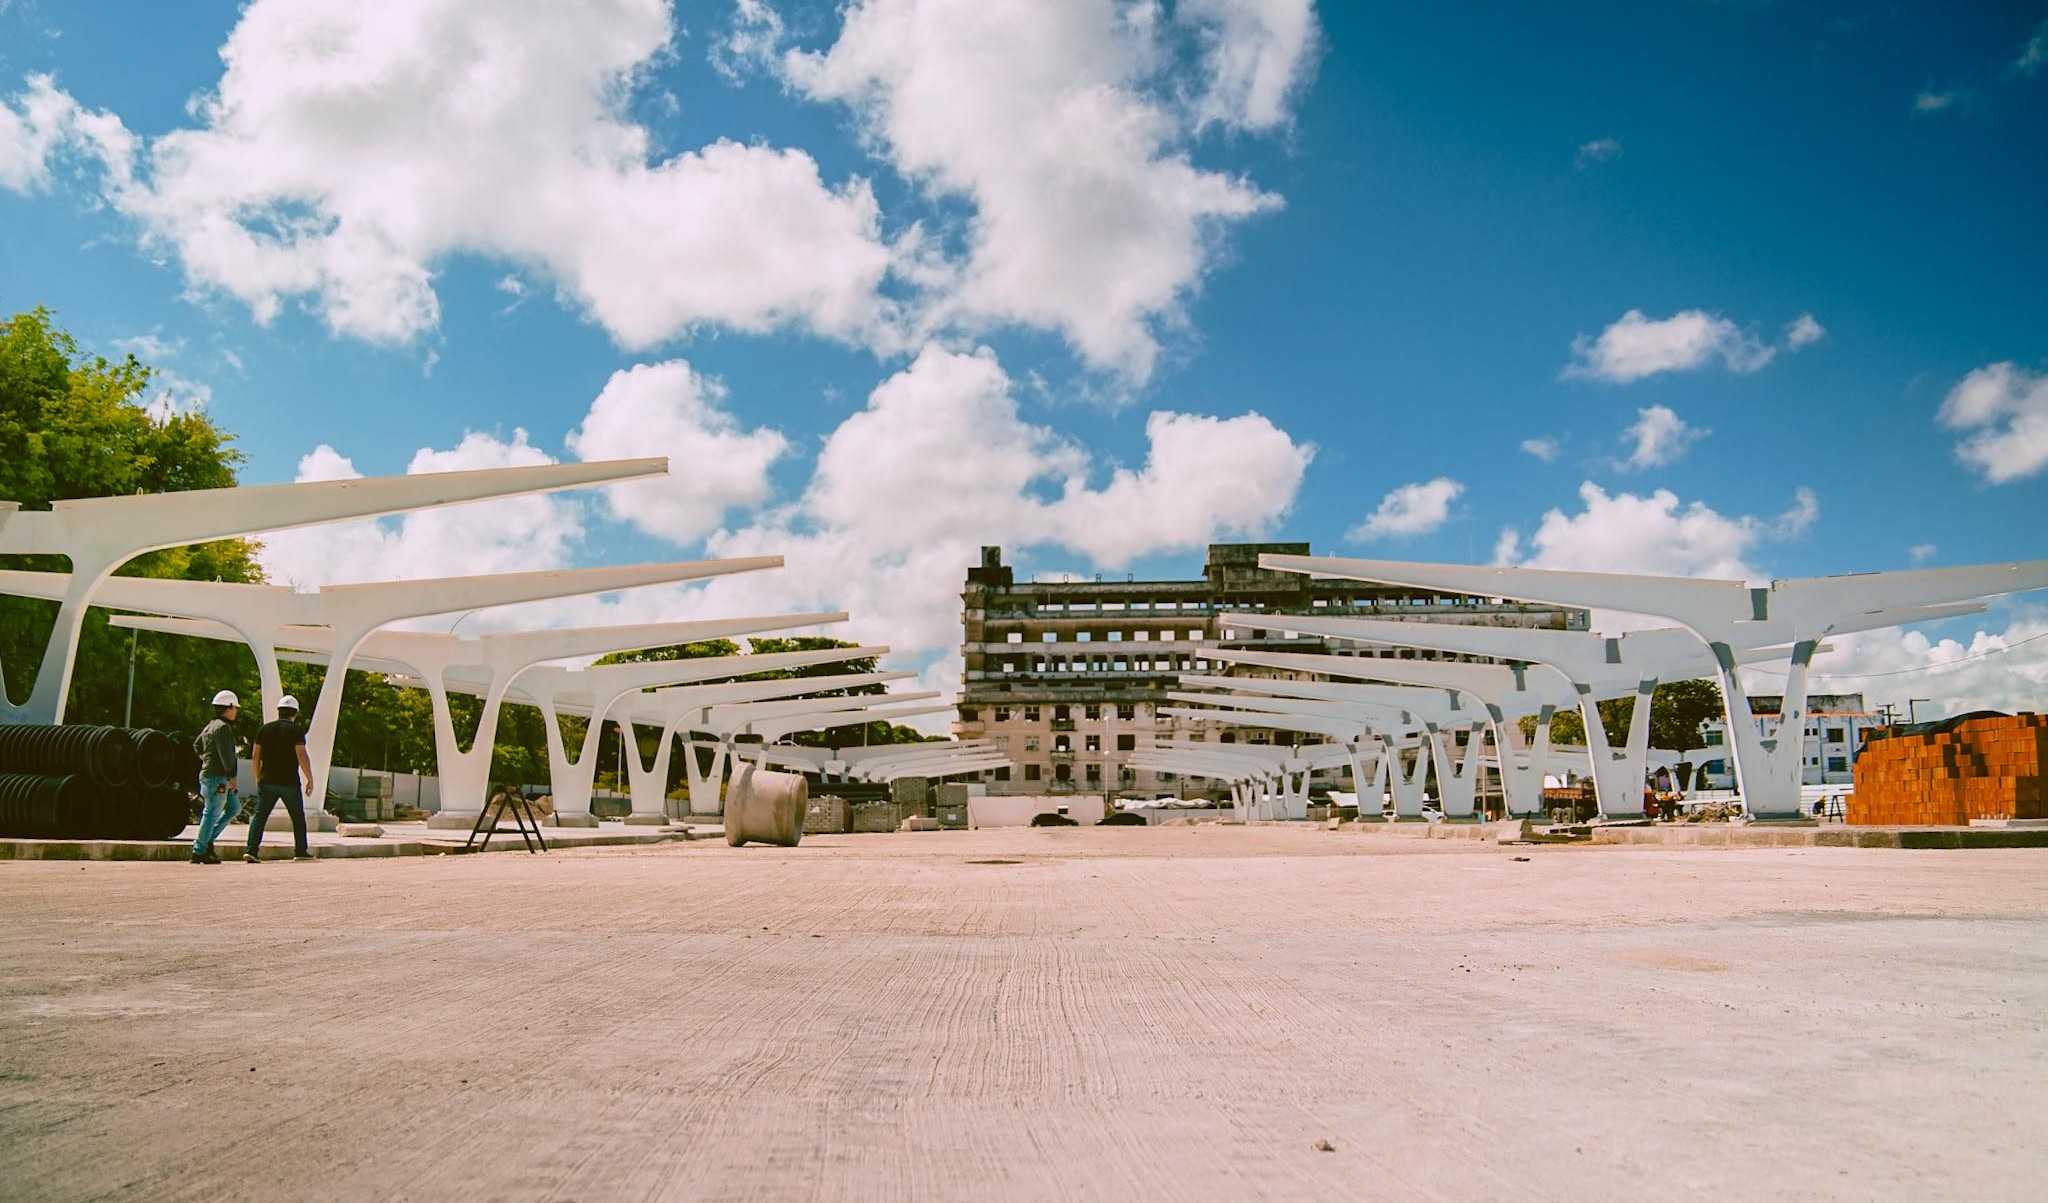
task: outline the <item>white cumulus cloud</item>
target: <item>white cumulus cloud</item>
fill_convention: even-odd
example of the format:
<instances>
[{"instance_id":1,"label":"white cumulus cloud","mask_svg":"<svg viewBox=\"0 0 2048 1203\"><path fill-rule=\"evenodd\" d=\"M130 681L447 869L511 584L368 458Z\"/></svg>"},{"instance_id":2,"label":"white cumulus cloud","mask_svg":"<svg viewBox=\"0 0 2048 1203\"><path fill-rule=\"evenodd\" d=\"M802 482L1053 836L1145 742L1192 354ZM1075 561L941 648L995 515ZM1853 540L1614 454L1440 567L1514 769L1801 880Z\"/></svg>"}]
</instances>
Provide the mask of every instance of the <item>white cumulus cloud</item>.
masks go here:
<instances>
[{"instance_id":1,"label":"white cumulus cloud","mask_svg":"<svg viewBox=\"0 0 2048 1203\"><path fill-rule=\"evenodd\" d=\"M1197 121L1251 130L1265 130L1286 124L1291 117L1290 100L1308 82L1319 33L1313 0L1183 0L1175 9L1176 19L1193 28L1201 42L1209 84L1196 101Z\"/></svg>"},{"instance_id":2,"label":"white cumulus cloud","mask_svg":"<svg viewBox=\"0 0 2048 1203\"><path fill-rule=\"evenodd\" d=\"M1820 340L1826 336L1826 329L1809 313L1802 313L1787 325L1785 332L1785 344L1788 350L1797 350Z\"/></svg>"},{"instance_id":3,"label":"white cumulus cloud","mask_svg":"<svg viewBox=\"0 0 2048 1203\"><path fill-rule=\"evenodd\" d=\"M1404 485L1387 493L1373 513L1345 534L1348 540L1365 541L1387 537L1404 537L1430 533L1441 527L1448 518L1451 504L1464 490L1463 484L1447 477L1441 477L1428 481Z\"/></svg>"},{"instance_id":4,"label":"white cumulus cloud","mask_svg":"<svg viewBox=\"0 0 2048 1203\"><path fill-rule=\"evenodd\" d=\"M828 436L803 495L709 541L714 555L784 554L787 571L712 582L703 589L704 605L725 612L753 612L764 606L842 605L854 613L853 633L892 644L900 655L918 659L948 652L959 644L959 586L982 544L1002 544L1015 559L1035 547L1078 553L1099 568L1117 569L1141 554L1198 549L1215 538L1263 536L1291 507L1313 452L1253 412L1226 419L1161 411L1146 421L1149 451L1142 467L1114 469L1100 486L1088 483L1098 465L1082 447L1019 416L1012 382L991 352L957 353L933 347L875 388L866 405Z\"/></svg>"},{"instance_id":5,"label":"white cumulus cloud","mask_svg":"<svg viewBox=\"0 0 2048 1203\"><path fill-rule=\"evenodd\" d=\"M782 62L785 79L801 96L849 105L867 144L933 198L967 201L964 258L946 253L935 236L914 269L930 293L921 320L925 329L1010 323L1058 331L1090 365L1142 381L1153 371L1162 329L1184 323L1186 301L1204 278L1225 229L1281 202L1244 179L1195 166L1184 146L1190 117L1157 83L1168 67L1154 6L1086 0L977 4L938 0L857 0L847 6L838 38L825 51L789 51ZM1266 124L1287 92L1274 61L1287 56L1269 25L1233 17L1209 63L1224 55L1241 124ZM1232 29L1265 30L1241 50ZM1204 9L1231 16L1247 6L1218 3Z\"/></svg>"},{"instance_id":6,"label":"white cumulus cloud","mask_svg":"<svg viewBox=\"0 0 2048 1203\"><path fill-rule=\"evenodd\" d=\"M1829 638L1830 649L1816 655L1808 688L1818 692L1863 692L1867 704L1875 708L1891 702L1903 716L1914 698L1921 718L1985 709L2038 712L2048 694L2048 607L2033 593L1997 605L1987 614L1942 625L1962 628L1958 635L1933 635L1923 628L1894 628ZM1783 686L1783 673L1744 672L1758 690L1769 693Z\"/></svg>"},{"instance_id":7,"label":"white cumulus cloud","mask_svg":"<svg viewBox=\"0 0 2048 1203\"><path fill-rule=\"evenodd\" d=\"M1622 440L1631 448L1622 466L1635 471L1667 465L1682 457L1692 444L1709 435L1712 431L1689 425L1669 407L1656 405L1638 410L1638 419L1623 432Z\"/></svg>"},{"instance_id":8,"label":"white cumulus cloud","mask_svg":"<svg viewBox=\"0 0 2048 1203\"><path fill-rule=\"evenodd\" d=\"M1799 489L1789 510L1778 516L1725 515L1700 502L1683 503L1671 490L1659 489L1645 495L1609 492L1587 481L1578 489L1582 509L1572 515L1557 507L1546 512L1528 542L1529 552L1520 567L1751 580L1764 578L1749 559L1762 544L1795 536L1809 528L1818 515L1818 501L1810 489Z\"/></svg>"},{"instance_id":9,"label":"white cumulus cloud","mask_svg":"<svg viewBox=\"0 0 2048 1203\"><path fill-rule=\"evenodd\" d=\"M769 498L768 468L787 450L787 438L771 429L745 430L723 406L727 392L721 383L696 373L686 361L639 365L613 373L579 427L570 431L565 442L571 453L586 461L660 455L670 457L671 471L667 477L618 485L605 490L605 503L611 515L676 544L694 543L718 527L729 509L756 507Z\"/></svg>"},{"instance_id":10,"label":"white cumulus cloud","mask_svg":"<svg viewBox=\"0 0 2048 1203\"><path fill-rule=\"evenodd\" d=\"M477 502L421 511L394 518L361 520L278 532L262 537L259 559L270 581L303 586L539 570L568 566L585 533L584 503L574 494L547 494ZM510 441L480 431L467 433L455 447L445 450L420 448L406 468L408 474L547 464L556 460L531 444L525 430L515 430ZM302 481L350 479L361 475L350 458L325 443L301 458L295 479Z\"/></svg>"},{"instance_id":11,"label":"white cumulus cloud","mask_svg":"<svg viewBox=\"0 0 2048 1203\"><path fill-rule=\"evenodd\" d=\"M414 340L440 321L434 273L452 255L477 254L547 275L623 346L646 347L706 325L755 332L792 327L858 343L873 338L886 310L877 292L891 257L879 234L879 212L865 180L828 184L805 152L722 140L666 158L656 154L651 133L624 112L636 76L669 48L672 15L664 0L605 0L575 5L464 0L256 0L245 8L220 55L226 67L216 87L193 106L198 123L140 144L120 130L98 137L112 203L139 223L147 241L172 253L195 288L229 294L267 322L288 302L306 300L335 332L382 343Z\"/></svg>"},{"instance_id":12,"label":"white cumulus cloud","mask_svg":"<svg viewBox=\"0 0 2048 1203\"><path fill-rule=\"evenodd\" d=\"M1545 463L1554 462L1561 452L1561 443L1555 436L1543 435L1524 439L1519 446L1520 450Z\"/></svg>"},{"instance_id":13,"label":"white cumulus cloud","mask_svg":"<svg viewBox=\"0 0 2048 1203\"><path fill-rule=\"evenodd\" d=\"M1653 319L1633 308L1595 337L1581 335L1572 342L1573 357L1561 376L1624 384L1658 373L1699 369L1717 361L1734 373L1745 374L1760 370L1774 359L1780 351L1725 317L1699 309L1682 311L1666 319ZM1788 327L1786 349L1795 350L1816 340L1824 331L1810 314L1803 314Z\"/></svg>"},{"instance_id":14,"label":"white cumulus cloud","mask_svg":"<svg viewBox=\"0 0 2048 1203\"><path fill-rule=\"evenodd\" d=\"M2048 372L2034 373L2011 362L1999 362L1972 371L1945 396L1937 418L1948 427L1969 433L1956 448L1957 457L1993 485L2033 476L2048 465Z\"/></svg>"}]
</instances>

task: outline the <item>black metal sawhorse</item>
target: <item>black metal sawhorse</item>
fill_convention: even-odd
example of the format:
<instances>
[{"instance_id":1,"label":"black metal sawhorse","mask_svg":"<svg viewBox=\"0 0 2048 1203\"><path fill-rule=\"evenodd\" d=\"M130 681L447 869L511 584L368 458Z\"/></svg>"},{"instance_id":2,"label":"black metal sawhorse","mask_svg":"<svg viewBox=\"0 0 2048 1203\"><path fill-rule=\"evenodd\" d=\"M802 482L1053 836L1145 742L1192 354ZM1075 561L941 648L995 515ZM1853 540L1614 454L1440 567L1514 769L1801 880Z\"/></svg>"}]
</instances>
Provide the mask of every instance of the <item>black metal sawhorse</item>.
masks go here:
<instances>
[{"instance_id":1,"label":"black metal sawhorse","mask_svg":"<svg viewBox=\"0 0 2048 1203\"><path fill-rule=\"evenodd\" d=\"M522 793L508 791L488 801L480 813L464 847L467 852L475 845L478 836L482 834L483 842L478 851L487 850L492 835L496 832L497 824L506 811L510 811L527 850L531 853L548 850L537 819L529 803Z\"/></svg>"}]
</instances>

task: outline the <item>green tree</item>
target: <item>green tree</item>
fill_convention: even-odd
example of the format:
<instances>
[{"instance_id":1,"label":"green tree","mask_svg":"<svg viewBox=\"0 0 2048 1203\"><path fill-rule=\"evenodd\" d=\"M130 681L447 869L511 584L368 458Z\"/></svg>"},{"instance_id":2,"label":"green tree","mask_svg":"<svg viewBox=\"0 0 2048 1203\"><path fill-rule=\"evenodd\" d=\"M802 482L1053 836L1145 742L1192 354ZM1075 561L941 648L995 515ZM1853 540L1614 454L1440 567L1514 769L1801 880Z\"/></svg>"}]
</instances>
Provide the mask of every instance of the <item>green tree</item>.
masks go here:
<instances>
[{"instance_id":1,"label":"green tree","mask_svg":"<svg viewBox=\"0 0 2048 1203\"><path fill-rule=\"evenodd\" d=\"M1652 696L1650 723L1650 745L1656 748L1683 751L1700 745L1699 723L1724 714L1722 695L1717 683L1711 679L1660 682ZM1598 701L1597 708L1610 743L1620 744L1626 737L1635 704L1633 696ZM1582 716L1575 710L1560 710L1553 717L1551 732L1554 745L1581 745L1586 741ZM1525 738L1534 739L1536 716L1525 716L1519 721Z\"/></svg>"},{"instance_id":2,"label":"green tree","mask_svg":"<svg viewBox=\"0 0 2048 1203\"><path fill-rule=\"evenodd\" d=\"M201 413L152 413L144 403L153 371L130 355L117 362L82 353L72 336L56 326L48 309L38 308L0 321L0 497L34 511L58 500L233 486L241 459L229 435ZM132 646L134 652L134 724L192 730L211 714L207 701L218 687L253 693L257 681L252 657L235 646L109 629L106 611L92 610L83 629L66 713L75 722L120 722L124 716ZM19 701L32 687L58 609L55 603L0 596L0 660L9 690ZM121 567L121 575L233 581L261 580L252 544L235 540L150 552ZM63 572L70 566L61 556L0 556L0 568Z\"/></svg>"}]
</instances>

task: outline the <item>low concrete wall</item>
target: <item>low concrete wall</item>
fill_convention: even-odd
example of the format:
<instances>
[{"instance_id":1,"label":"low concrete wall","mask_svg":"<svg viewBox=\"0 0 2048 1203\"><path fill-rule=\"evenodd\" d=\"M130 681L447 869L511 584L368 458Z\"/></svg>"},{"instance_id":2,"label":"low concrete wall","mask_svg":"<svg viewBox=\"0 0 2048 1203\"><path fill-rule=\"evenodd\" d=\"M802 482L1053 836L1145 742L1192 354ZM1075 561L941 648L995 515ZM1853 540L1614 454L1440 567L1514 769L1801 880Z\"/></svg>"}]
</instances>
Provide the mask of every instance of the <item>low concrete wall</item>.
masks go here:
<instances>
[{"instance_id":1,"label":"low concrete wall","mask_svg":"<svg viewBox=\"0 0 2048 1203\"><path fill-rule=\"evenodd\" d=\"M1103 799L1098 795L1074 795L1040 796L1015 795L973 797L968 800L969 827L973 828L1015 826L1028 826L1033 818L1040 813L1064 813L1080 825L1097 824L1106 814Z\"/></svg>"},{"instance_id":2,"label":"low concrete wall","mask_svg":"<svg viewBox=\"0 0 2048 1203\"><path fill-rule=\"evenodd\" d=\"M1768 825L1676 824L1670 826L1594 828L1593 843L1666 847L1829 847L1938 849L2048 847L2048 828L1898 827L1777 827Z\"/></svg>"}]
</instances>

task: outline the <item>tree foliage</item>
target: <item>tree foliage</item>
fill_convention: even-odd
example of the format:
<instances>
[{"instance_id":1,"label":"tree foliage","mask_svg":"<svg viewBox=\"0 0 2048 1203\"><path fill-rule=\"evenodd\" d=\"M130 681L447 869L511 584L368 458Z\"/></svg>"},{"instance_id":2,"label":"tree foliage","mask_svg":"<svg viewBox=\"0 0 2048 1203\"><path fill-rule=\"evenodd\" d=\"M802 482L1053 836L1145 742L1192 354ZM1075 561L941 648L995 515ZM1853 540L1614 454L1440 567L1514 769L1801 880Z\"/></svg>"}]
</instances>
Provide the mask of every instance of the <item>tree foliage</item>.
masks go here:
<instances>
[{"instance_id":1,"label":"tree foliage","mask_svg":"<svg viewBox=\"0 0 2048 1203\"><path fill-rule=\"evenodd\" d=\"M604 657L598 663L631 663L712 657L744 656L851 648L859 644L829 637L800 636L792 637L751 637L744 652L733 640L722 639L662 647ZM876 657L861 658L783 669L735 674L729 681L756 681L819 678L821 687L804 696L831 697L878 695L888 692L881 684L846 687L827 687L821 682L835 676L868 674L877 671ZM825 747L871 746L933 741L944 737L930 736L909 727L878 720L861 725L795 733L789 739L800 746Z\"/></svg>"},{"instance_id":2,"label":"tree foliage","mask_svg":"<svg viewBox=\"0 0 2048 1203\"><path fill-rule=\"evenodd\" d=\"M145 403L152 370L129 355L118 362L84 354L45 308L0 319L0 499L19 502L25 510L47 509L52 501L234 486L241 458L228 435L203 413L152 412ZM84 625L66 712L72 721L120 723L126 710L131 642L134 653L134 725L192 730L212 715L207 700L219 687L254 694L256 668L247 651L231 645L110 629L103 610L92 610ZM31 690L58 609L54 602L0 596L0 662L9 691L18 702ZM149 552L121 567L120 575L247 582L262 579L251 543L233 540ZM61 556L0 556L0 568L63 572L70 567Z\"/></svg>"},{"instance_id":3,"label":"tree foliage","mask_svg":"<svg viewBox=\"0 0 2048 1203\"><path fill-rule=\"evenodd\" d=\"M1699 728L1702 721L1721 717L1725 710L1719 686L1712 678L1659 683L1652 696L1650 723L1650 747L1680 751L1696 748L1701 742ZM1598 701L1597 709L1609 741L1617 745L1626 739L1635 704L1633 696ZM1584 723L1577 710L1561 710L1553 716L1551 732L1554 745L1584 745L1585 737ZM1519 721L1525 737L1533 740L1537 723L1535 716L1526 716Z\"/></svg>"}]
</instances>

